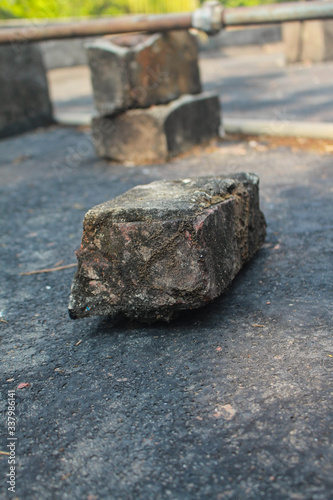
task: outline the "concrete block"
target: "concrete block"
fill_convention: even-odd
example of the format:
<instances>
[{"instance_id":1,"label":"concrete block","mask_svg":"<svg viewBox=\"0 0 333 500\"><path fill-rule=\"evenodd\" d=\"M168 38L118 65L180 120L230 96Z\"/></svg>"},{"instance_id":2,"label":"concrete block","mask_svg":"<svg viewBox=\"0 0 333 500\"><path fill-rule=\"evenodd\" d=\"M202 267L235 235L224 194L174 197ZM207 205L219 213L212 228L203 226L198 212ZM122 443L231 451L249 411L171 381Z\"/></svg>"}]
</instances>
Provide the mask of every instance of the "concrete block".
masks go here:
<instances>
[{"instance_id":1,"label":"concrete block","mask_svg":"<svg viewBox=\"0 0 333 500\"><path fill-rule=\"evenodd\" d=\"M327 60L333 60L333 20L322 21L316 20L318 21L308 21L303 23L302 46L301 61L321 62Z\"/></svg>"},{"instance_id":2,"label":"concrete block","mask_svg":"<svg viewBox=\"0 0 333 500\"><path fill-rule=\"evenodd\" d=\"M129 110L123 113L107 117L98 117L93 119L92 129L96 151L99 156L123 162L145 163L166 161L170 157L175 156L187 150L191 147L218 136L221 118L220 113L220 103L217 94L204 93L194 96L189 95L183 96L168 104L156 106L146 109Z\"/></svg>"},{"instance_id":3,"label":"concrete block","mask_svg":"<svg viewBox=\"0 0 333 500\"><path fill-rule=\"evenodd\" d=\"M23 132L41 126L49 124L53 121L52 116L52 109L49 96L46 75L40 51L37 46L25 43L16 43L18 44L0 46L0 137L4 137Z\"/></svg>"},{"instance_id":4,"label":"concrete block","mask_svg":"<svg viewBox=\"0 0 333 500\"><path fill-rule=\"evenodd\" d=\"M93 208L85 214L81 247L76 253L78 261L78 269L73 282L69 305L69 313L73 319L96 315L122 316L143 321L170 320L182 310L201 307L220 295L230 284L245 262L252 258L265 239L265 219L259 207L259 178L254 174L242 173L231 176L205 177L172 181L160 181L137 187L114 199Z\"/></svg>"},{"instance_id":5,"label":"concrete block","mask_svg":"<svg viewBox=\"0 0 333 500\"><path fill-rule=\"evenodd\" d=\"M61 39L47 40L39 43L45 66L48 70L60 68L71 67L88 64L88 60L85 48L88 42L92 43L96 38L74 38L72 39Z\"/></svg>"},{"instance_id":6,"label":"concrete block","mask_svg":"<svg viewBox=\"0 0 333 500\"><path fill-rule=\"evenodd\" d=\"M293 22L282 23L282 37L284 44L285 57L288 64L292 64L300 61L302 48L301 39L302 23L298 21Z\"/></svg>"},{"instance_id":7,"label":"concrete block","mask_svg":"<svg viewBox=\"0 0 333 500\"><path fill-rule=\"evenodd\" d=\"M314 20L310 21L283 23L283 40L285 44L285 49L286 61L289 63L303 62L307 61L314 62L320 62L333 59L333 20Z\"/></svg>"},{"instance_id":8,"label":"concrete block","mask_svg":"<svg viewBox=\"0 0 333 500\"><path fill-rule=\"evenodd\" d=\"M213 36L209 36L202 32L198 32L197 37L199 49L203 51L219 50L225 47L231 47L255 45L262 45L275 43L281 41L282 37L281 29L280 25L263 25L265 26L253 27L245 27L233 29L222 30L217 34Z\"/></svg>"},{"instance_id":9,"label":"concrete block","mask_svg":"<svg viewBox=\"0 0 333 500\"><path fill-rule=\"evenodd\" d=\"M127 109L137 107L141 108L169 102L184 94L193 94L201 92L201 86L198 63L198 51L196 39L187 31L171 31L166 33L149 34L134 34L101 38L90 44L87 48L96 108L101 115L112 114Z\"/></svg>"}]
</instances>

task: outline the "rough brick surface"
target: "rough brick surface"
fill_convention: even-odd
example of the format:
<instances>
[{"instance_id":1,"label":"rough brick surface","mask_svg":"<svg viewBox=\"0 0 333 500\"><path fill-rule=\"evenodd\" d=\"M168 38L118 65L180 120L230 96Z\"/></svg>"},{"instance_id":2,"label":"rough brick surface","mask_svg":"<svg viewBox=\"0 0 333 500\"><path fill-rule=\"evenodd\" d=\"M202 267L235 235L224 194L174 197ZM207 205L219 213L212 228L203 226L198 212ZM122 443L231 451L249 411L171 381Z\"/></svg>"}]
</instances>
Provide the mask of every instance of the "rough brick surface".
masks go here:
<instances>
[{"instance_id":1,"label":"rough brick surface","mask_svg":"<svg viewBox=\"0 0 333 500\"><path fill-rule=\"evenodd\" d=\"M26 131L39 126L50 124L52 121L52 110L49 96L45 70L40 51L37 46L25 43L16 43L18 44L0 46L0 137L8 136Z\"/></svg>"},{"instance_id":2,"label":"rough brick surface","mask_svg":"<svg viewBox=\"0 0 333 500\"><path fill-rule=\"evenodd\" d=\"M96 108L101 115L113 114L119 111L135 107L148 107L155 104L167 103L184 94L195 94L201 91L200 75L198 65L198 52L196 39L187 31L171 31L163 34L159 33L153 35L135 34L100 38L87 47Z\"/></svg>"},{"instance_id":3,"label":"rough brick surface","mask_svg":"<svg viewBox=\"0 0 333 500\"><path fill-rule=\"evenodd\" d=\"M168 104L156 106L146 109L129 110L123 113L108 117L98 117L93 119L92 127L96 151L99 156L124 162L129 161L137 163L164 161L185 151L191 147L218 136L220 123L220 103L217 94L203 93L195 96L189 95L183 96Z\"/></svg>"},{"instance_id":4,"label":"rough brick surface","mask_svg":"<svg viewBox=\"0 0 333 500\"><path fill-rule=\"evenodd\" d=\"M78 269L74 279L69 306L70 316L75 319L94 315L122 315L144 321L169 320L181 310L200 307L212 300L225 290L246 261L252 257L265 239L265 219L259 208L259 181L257 175L243 173L228 177L204 177L193 180L161 181L137 187L114 199L91 209L86 213L81 248L77 251Z\"/></svg>"}]
</instances>

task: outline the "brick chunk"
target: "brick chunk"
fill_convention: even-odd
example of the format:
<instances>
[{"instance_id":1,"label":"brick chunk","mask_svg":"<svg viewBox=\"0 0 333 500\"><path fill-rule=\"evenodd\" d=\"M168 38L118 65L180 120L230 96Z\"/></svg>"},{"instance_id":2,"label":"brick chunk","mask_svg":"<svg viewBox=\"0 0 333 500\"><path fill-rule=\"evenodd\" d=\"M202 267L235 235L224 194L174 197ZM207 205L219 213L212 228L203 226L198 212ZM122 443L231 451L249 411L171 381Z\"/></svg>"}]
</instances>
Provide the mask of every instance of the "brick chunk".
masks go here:
<instances>
[{"instance_id":1,"label":"brick chunk","mask_svg":"<svg viewBox=\"0 0 333 500\"><path fill-rule=\"evenodd\" d=\"M206 304L218 296L226 289L245 262L252 258L265 239L265 219L259 207L259 178L254 174L242 173L231 176L209 177L171 181L160 181L137 187L112 200L97 206L88 211L84 218L82 243L77 253L78 269L73 282L69 306L70 316L74 319L93 315L124 316L142 321L170 320L182 310L197 308Z\"/></svg>"},{"instance_id":2,"label":"brick chunk","mask_svg":"<svg viewBox=\"0 0 333 500\"><path fill-rule=\"evenodd\" d=\"M157 104L166 103L184 94L192 94L201 92L201 85L198 64L198 52L196 39L187 31L171 31L166 33L148 34L135 34L100 38L91 44L87 48L96 108L101 115L113 114L122 110L135 107L147 107Z\"/></svg>"},{"instance_id":3,"label":"brick chunk","mask_svg":"<svg viewBox=\"0 0 333 500\"><path fill-rule=\"evenodd\" d=\"M203 93L195 96L189 95L183 96L166 105L154 106L148 109L141 109L131 110L112 116L93 119L92 129L96 151L99 156L120 161L130 161L135 163L162 162L187 150L191 147L218 136L220 123L220 103L217 94Z\"/></svg>"}]
</instances>

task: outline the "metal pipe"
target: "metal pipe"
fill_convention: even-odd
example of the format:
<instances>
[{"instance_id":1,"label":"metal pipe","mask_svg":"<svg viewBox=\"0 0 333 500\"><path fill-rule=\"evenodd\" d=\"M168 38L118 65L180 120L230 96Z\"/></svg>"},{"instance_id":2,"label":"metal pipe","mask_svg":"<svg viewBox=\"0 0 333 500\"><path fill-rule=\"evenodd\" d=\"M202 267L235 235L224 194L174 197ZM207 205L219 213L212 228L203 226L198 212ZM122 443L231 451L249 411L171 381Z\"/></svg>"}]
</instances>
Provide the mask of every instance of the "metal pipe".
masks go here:
<instances>
[{"instance_id":1,"label":"metal pipe","mask_svg":"<svg viewBox=\"0 0 333 500\"><path fill-rule=\"evenodd\" d=\"M250 7L242 7L227 9L224 10L223 19L222 21L224 26L234 26L253 25L294 21L322 19L326 19L333 18L333 2L325 1L310 1L305 2L297 2L265 5Z\"/></svg>"},{"instance_id":2,"label":"metal pipe","mask_svg":"<svg viewBox=\"0 0 333 500\"><path fill-rule=\"evenodd\" d=\"M157 32L162 31L195 28L201 29L213 34L223 27L234 26L253 25L310 19L333 19L333 1L318 1L276 4L261 6L224 9L218 1L210 1L192 13L179 13L160 15L142 15L117 17L52 25L46 25L32 24L23 28L5 28L0 30L0 44L31 42L53 39L83 37L132 32Z\"/></svg>"},{"instance_id":3,"label":"metal pipe","mask_svg":"<svg viewBox=\"0 0 333 500\"><path fill-rule=\"evenodd\" d=\"M280 120L258 119L248 119L223 117L223 130L225 134L251 136L267 136L290 137L296 137L318 139L324 139L333 140L333 123L327 122L309 122L299 121L281 122ZM72 126L91 126L91 121L93 116L89 113L63 112L55 114L54 118L59 125Z\"/></svg>"},{"instance_id":4,"label":"metal pipe","mask_svg":"<svg viewBox=\"0 0 333 500\"><path fill-rule=\"evenodd\" d=\"M294 121L282 122L278 120L269 120L234 118L225 118L223 121L223 129L226 134L235 135L242 135L259 136L264 135L268 136L289 137L297 137L317 139L333 139L333 123Z\"/></svg>"},{"instance_id":5,"label":"metal pipe","mask_svg":"<svg viewBox=\"0 0 333 500\"><path fill-rule=\"evenodd\" d=\"M76 22L53 25L41 25L35 24L22 28L11 28L0 30L0 44L26 42L31 42L42 41L52 39L60 39L95 36L100 36L110 34L117 34L133 32L154 32L183 29L189 29L192 24L192 18L191 13L184 13L182 14L150 15L127 16L99 19L80 22Z\"/></svg>"}]
</instances>

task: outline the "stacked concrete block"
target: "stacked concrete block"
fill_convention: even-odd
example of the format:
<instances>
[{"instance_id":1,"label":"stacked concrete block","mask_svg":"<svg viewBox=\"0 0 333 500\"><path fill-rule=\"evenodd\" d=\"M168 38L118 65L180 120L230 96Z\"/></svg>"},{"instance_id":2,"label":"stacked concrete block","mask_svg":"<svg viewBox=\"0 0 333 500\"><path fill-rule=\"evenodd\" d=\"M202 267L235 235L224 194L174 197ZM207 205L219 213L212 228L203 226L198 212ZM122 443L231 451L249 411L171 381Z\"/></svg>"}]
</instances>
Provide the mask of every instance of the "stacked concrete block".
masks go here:
<instances>
[{"instance_id":1,"label":"stacked concrete block","mask_svg":"<svg viewBox=\"0 0 333 500\"><path fill-rule=\"evenodd\" d=\"M114 159L123 162L135 162L140 163L165 161L168 157L177 155L187 150L192 146L218 135L220 120L220 105L218 96L207 93L196 95L185 95L165 105L154 106L147 109L131 109L126 112L113 115L109 117L101 117L93 119L93 129L96 150L99 156Z\"/></svg>"},{"instance_id":2,"label":"stacked concrete block","mask_svg":"<svg viewBox=\"0 0 333 500\"><path fill-rule=\"evenodd\" d=\"M130 108L138 107L142 108L169 102L184 94L195 94L201 92L201 87L198 64L198 53L196 39L186 31L177 32L173 31L163 34L147 35L143 34L109 37L102 38L88 46L88 56L91 73L96 108L102 115L111 114Z\"/></svg>"},{"instance_id":3,"label":"stacked concrete block","mask_svg":"<svg viewBox=\"0 0 333 500\"><path fill-rule=\"evenodd\" d=\"M202 89L198 64L198 51L196 39L187 31L172 31L162 34L135 34L102 38L89 45L87 49L96 108L100 116L93 120L92 127L97 152L100 156L124 162L128 161L139 163L163 161L191 147L218 135L220 122L220 105L217 95L200 93Z\"/></svg>"},{"instance_id":4,"label":"stacked concrete block","mask_svg":"<svg viewBox=\"0 0 333 500\"><path fill-rule=\"evenodd\" d=\"M52 109L49 96L45 69L40 51L37 46L25 43L18 43L10 45L4 45L0 47L0 137L4 137L23 132L34 128L40 126L46 125L52 123Z\"/></svg>"},{"instance_id":5,"label":"stacked concrete block","mask_svg":"<svg viewBox=\"0 0 333 500\"><path fill-rule=\"evenodd\" d=\"M303 62L307 61L314 62L320 62L333 59L333 20L312 20L310 21L284 23L282 31L285 48L286 62L291 63Z\"/></svg>"}]
</instances>

